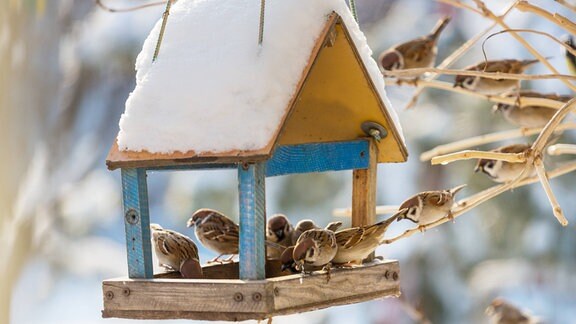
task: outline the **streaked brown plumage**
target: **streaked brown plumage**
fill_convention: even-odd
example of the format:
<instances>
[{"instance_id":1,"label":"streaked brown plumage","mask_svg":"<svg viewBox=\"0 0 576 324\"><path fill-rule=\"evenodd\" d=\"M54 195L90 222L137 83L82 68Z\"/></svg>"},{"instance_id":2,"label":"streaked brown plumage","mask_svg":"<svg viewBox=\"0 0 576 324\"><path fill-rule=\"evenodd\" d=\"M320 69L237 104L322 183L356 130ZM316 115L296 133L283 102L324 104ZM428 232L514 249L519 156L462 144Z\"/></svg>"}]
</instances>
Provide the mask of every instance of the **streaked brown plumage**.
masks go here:
<instances>
[{"instance_id":1,"label":"streaked brown plumage","mask_svg":"<svg viewBox=\"0 0 576 324\"><path fill-rule=\"evenodd\" d=\"M369 256L381 243L386 230L393 221L397 219L400 213L398 213L385 220L371 225L344 229L336 232L335 235L338 247L336 255L332 261L332 263L337 264L354 263L361 264L363 260Z\"/></svg>"},{"instance_id":2,"label":"streaked brown plumage","mask_svg":"<svg viewBox=\"0 0 576 324\"><path fill-rule=\"evenodd\" d=\"M444 217L452 218L451 213L455 201L454 196L467 185L461 185L448 190L428 191L422 192L415 195L403 202L400 207L397 220L408 219L415 223L419 224L420 228L436 221Z\"/></svg>"},{"instance_id":3,"label":"streaked brown plumage","mask_svg":"<svg viewBox=\"0 0 576 324\"><path fill-rule=\"evenodd\" d=\"M479 159L474 170L476 172L481 171L490 177L494 181L499 183L508 182L514 180L519 176L526 166L526 163L512 163L504 161L485 159ZM531 144L513 144L500 147L496 149L492 150L492 152L505 153L521 153L525 152L531 148ZM524 177L530 177L535 175L535 171L533 167L529 166L529 168L524 175Z\"/></svg>"},{"instance_id":4,"label":"streaked brown plumage","mask_svg":"<svg viewBox=\"0 0 576 324\"><path fill-rule=\"evenodd\" d=\"M267 229L266 236L268 241L276 243L285 248L292 245L292 236L294 229L285 215L281 214L275 214L268 220L267 225ZM282 250L270 248L267 251L267 258L272 259L279 259L282 252Z\"/></svg>"},{"instance_id":5,"label":"streaked brown plumage","mask_svg":"<svg viewBox=\"0 0 576 324\"><path fill-rule=\"evenodd\" d=\"M434 66L437 54L437 45L439 36L449 22L451 17L445 17L439 21L430 34L409 41L392 47L380 54L378 61L379 66L382 71L389 70L387 71L396 70L418 68L426 68Z\"/></svg>"},{"instance_id":6,"label":"streaked brown plumage","mask_svg":"<svg viewBox=\"0 0 576 324\"><path fill-rule=\"evenodd\" d=\"M209 262L216 262L222 255L232 255L226 261L231 261L234 255L238 254L239 236L239 226L223 214L215 210L204 208L196 211L187 223L188 228L194 226L196 238L207 248L219 254L216 258Z\"/></svg>"},{"instance_id":7,"label":"streaked brown plumage","mask_svg":"<svg viewBox=\"0 0 576 324\"><path fill-rule=\"evenodd\" d=\"M507 121L515 125L528 128L535 127L544 127L557 111L556 109L542 106L530 106L520 107L516 105L511 105L500 103L493 107L494 112L500 112ZM552 94L545 94L527 90L523 90L518 94L512 93L507 95L507 97L516 97L519 95L520 97L537 98L542 98L566 102L573 98L573 96Z\"/></svg>"},{"instance_id":8,"label":"streaked brown plumage","mask_svg":"<svg viewBox=\"0 0 576 324\"><path fill-rule=\"evenodd\" d=\"M336 242L335 234L332 230L324 229L312 229L303 233L298 240L293 251L293 257L299 269L304 265L320 267L329 264L336 254L338 248Z\"/></svg>"},{"instance_id":9,"label":"streaked brown plumage","mask_svg":"<svg viewBox=\"0 0 576 324\"><path fill-rule=\"evenodd\" d=\"M298 239L302 233L308 230L313 229L317 229L319 228L312 220L306 219L298 222L294 228L293 232L292 233L292 241L291 245L295 245Z\"/></svg>"},{"instance_id":10,"label":"streaked brown plumage","mask_svg":"<svg viewBox=\"0 0 576 324\"><path fill-rule=\"evenodd\" d=\"M502 79L491 79L475 76L457 75L455 79L454 87L460 87L486 95L498 95L512 90L519 89L520 81L518 80ZM515 74L521 74L530 66L538 62L538 60L526 60L506 59L502 60L484 61L474 65L464 68L464 70L471 71L495 72Z\"/></svg>"},{"instance_id":11,"label":"streaked brown plumage","mask_svg":"<svg viewBox=\"0 0 576 324\"><path fill-rule=\"evenodd\" d=\"M531 324L542 323L536 318L528 315L523 312L515 306L501 298L496 298L491 302L490 306L486 309L486 313L490 318L490 323L495 324Z\"/></svg>"},{"instance_id":12,"label":"streaked brown plumage","mask_svg":"<svg viewBox=\"0 0 576 324\"><path fill-rule=\"evenodd\" d=\"M175 231L164 229L159 224L150 224L151 233L151 237L155 253L159 261L159 265L167 269L172 270L179 271L184 278L203 278L197 247L194 242L188 237Z\"/></svg>"}]
</instances>

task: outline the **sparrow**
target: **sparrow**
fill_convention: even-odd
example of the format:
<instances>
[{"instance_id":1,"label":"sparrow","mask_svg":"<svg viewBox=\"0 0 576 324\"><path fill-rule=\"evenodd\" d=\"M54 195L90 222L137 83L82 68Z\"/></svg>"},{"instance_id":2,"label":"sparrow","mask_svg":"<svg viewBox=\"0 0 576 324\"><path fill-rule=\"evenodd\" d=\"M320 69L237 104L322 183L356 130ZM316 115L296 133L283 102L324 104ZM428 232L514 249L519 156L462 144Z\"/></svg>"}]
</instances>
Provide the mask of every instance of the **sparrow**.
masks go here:
<instances>
[{"instance_id":1,"label":"sparrow","mask_svg":"<svg viewBox=\"0 0 576 324\"><path fill-rule=\"evenodd\" d=\"M293 235L294 229L285 215L281 214L275 214L268 220L267 224L267 228L266 237L268 241L276 243L282 246L287 247L292 245ZM274 249L267 249L267 257L270 259L279 259L282 252L282 250Z\"/></svg>"},{"instance_id":2,"label":"sparrow","mask_svg":"<svg viewBox=\"0 0 576 324\"><path fill-rule=\"evenodd\" d=\"M479 159L474 170L476 172L481 171L490 177L494 182L501 183L508 182L516 179L524 169L526 167L526 163L513 163L497 160ZM523 153L532 147L528 144L512 144L492 150L492 152L505 153ZM536 174L534 168L530 167L530 169L525 173L525 177L531 177Z\"/></svg>"},{"instance_id":3,"label":"sparrow","mask_svg":"<svg viewBox=\"0 0 576 324\"><path fill-rule=\"evenodd\" d=\"M446 190L430 191L421 192L413 196L402 203L397 214L397 221L404 219L408 219L415 223L419 224L419 228L422 232L427 225L447 216L449 219L453 219L452 212L452 208L455 203L455 195L467 185L463 184L454 188Z\"/></svg>"},{"instance_id":4,"label":"sparrow","mask_svg":"<svg viewBox=\"0 0 576 324\"><path fill-rule=\"evenodd\" d=\"M198 249L194 242L188 237L175 231L164 229L159 224L150 224L151 234L151 239L155 253L159 262L159 265L169 270L179 271L184 278L191 279L196 279L203 278L203 275L199 260Z\"/></svg>"},{"instance_id":5,"label":"sparrow","mask_svg":"<svg viewBox=\"0 0 576 324\"><path fill-rule=\"evenodd\" d=\"M188 227L195 227L195 234L197 239L207 248L219 254L218 256L209 262L218 262L220 257L227 255L232 255L224 262L229 262L233 260L234 255L238 254L239 238L239 226L223 214L215 210L203 208L196 211L188 221L187 224Z\"/></svg>"},{"instance_id":6,"label":"sparrow","mask_svg":"<svg viewBox=\"0 0 576 324\"><path fill-rule=\"evenodd\" d=\"M379 66L382 72L395 70L434 67L437 54L437 43L439 36L451 19L450 17L445 17L439 21L429 34L392 47L380 54L378 61Z\"/></svg>"},{"instance_id":7,"label":"sparrow","mask_svg":"<svg viewBox=\"0 0 576 324\"><path fill-rule=\"evenodd\" d=\"M312 220L306 219L298 222L294 228L291 237L292 240L291 245L295 245L298 239L302 233L310 229L317 229L319 228Z\"/></svg>"},{"instance_id":8,"label":"sparrow","mask_svg":"<svg viewBox=\"0 0 576 324\"><path fill-rule=\"evenodd\" d=\"M329 265L336 254L338 246L337 245L334 230L341 226L343 222L332 222L324 229L313 229L305 231L298 240L293 251L293 258L296 264L296 269L303 270L303 266L308 266L321 267Z\"/></svg>"},{"instance_id":9,"label":"sparrow","mask_svg":"<svg viewBox=\"0 0 576 324\"><path fill-rule=\"evenodd\" d=\"M500 103L493 106L493 112L500 112L507 121L515 125L526 128L539 127L544 127L557 111L556 109L542 106L529 106L521 107L517 105L512 105ZM567 95L545 94L527 90L519 91L519 97L540 98L545 98L565 102L569 101L572 97ZM507 97L515 97L517 94L508 94Z\"/></svg>"},{"instance_id":10,"label":"sparrow","mask_svg":"<svg viewBox=\"0 0 576 324\"><path fill-rule=\"evenodd\" d=\"M520 80L500 79L491 79L475 76L457 75L455 79L454 87L460 87L486 95L498 95L519 88ZM536 59L532 60L526 60L506 59L504 60L496 60L484 62L464 68L464 70L471 71L496 72L504 73L519 74L523 73L526 68L540 61Z\"/></svg>"},{"instance_id":11,"label":"sparrow","mask_svg":"<svg viewBox=\"0 0 576 324\"><path fill-rule=\"evenodd\" d=\"M397 219L400 213L396 213L396 214L383 221L376 223L372 225L356 227L341 230L336 232L335 235L338 248L336 255L332 261L335 264L347 264L352 263L361 264L363 260L367 258L382 242L383 237L387 229L393 221Z\"/></svg>"},{"instance_id":12,"label":"sparrow","mask_svg":"<svg viewBox=\"0 0 576 324\"><path fill-rule=\"evenodd\" d=\"M573 75L576 75L576 57L571 53L568 50L564 49L565 56L567 65L570 71ZM572 36L570 34L564 42L564 43L573 49L576 49L576 45Z\"/></svg>"},{"instance_id":13,"label":"sparrow","mask_svg":"<svg viewBox=\"0 0 576 324\"><path fill-rule=\"evenodd\" d=\"M495 324L530 324L541 323L541 321L536 318L524 313L513 305L507 302L501 298L495 298L491 303L485 312L490 318L490 323Z\"/></svg>"},{"instance_id":14,"label":"sparrow","mask_svg":"<svg viewBox=\"0 0 576 324\"><path fill-rule=\"evenodd\" d=\"M296 262L294 261L293 252L295 246L290 246L283 251L280 257L281 267L281 271L288 271L294 274L302 272L298 270ZM323 269L321 267L317 267L305 264L303 266L305 272L311 272Z\"/></svg>"}]
</instances>

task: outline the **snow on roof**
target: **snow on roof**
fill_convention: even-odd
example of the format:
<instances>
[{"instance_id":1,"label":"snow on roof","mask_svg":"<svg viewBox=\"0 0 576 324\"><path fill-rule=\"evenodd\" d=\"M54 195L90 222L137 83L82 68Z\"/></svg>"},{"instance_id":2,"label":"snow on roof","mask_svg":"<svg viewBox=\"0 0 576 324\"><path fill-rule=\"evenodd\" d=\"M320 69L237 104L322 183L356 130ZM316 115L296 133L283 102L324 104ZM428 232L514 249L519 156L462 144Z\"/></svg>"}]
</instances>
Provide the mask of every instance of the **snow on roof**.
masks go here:
<instances>
[{"instance_id":1,"label":"snow on roof","mask_svg":"<svg viewBox=\"0 0 576 324\"><path fill-rule=\"evenodd\" d=\"M136 87L127 100L125 111L120 120L120 131L117 138L119 150L146 151L151 153L196 152L225 152L235 150L256 150L266 146L275 132L295 91L314 45L329 15L334 11L340 15L350 32L360 55L401 136L402 132L397 116L385 94L384 81L365 39L344 0L285 0L267 1L262 48L257 43L259 23L260 1L248 0L180 0L172 7L158 58L153 64L152 60L162 20L157 22L144 44L136 62Z\"/></svg>"}]
</instances>

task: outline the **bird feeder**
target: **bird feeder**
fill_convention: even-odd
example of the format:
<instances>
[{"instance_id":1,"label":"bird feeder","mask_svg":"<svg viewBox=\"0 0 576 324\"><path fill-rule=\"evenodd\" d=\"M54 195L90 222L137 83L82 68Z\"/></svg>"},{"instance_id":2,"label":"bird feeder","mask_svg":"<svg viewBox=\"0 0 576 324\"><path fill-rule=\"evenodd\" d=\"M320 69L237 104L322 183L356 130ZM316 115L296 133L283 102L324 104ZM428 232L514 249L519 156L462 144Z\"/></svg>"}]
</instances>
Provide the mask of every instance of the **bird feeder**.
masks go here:
<instances>
[{"instance_id":1,"label":"bird feeder","mask_svg":"<svg viewBox=\"0 0 576 324\"><path fill-rule=\"evenodd\" d=\"M106 161L109 170L121 169L129 277L103 281L104 310L103 317L142 319L171 319L234 320L260 319L399 295L399 264L394 260L374 261L352 269L334 269L328 283L325 274L289 275L280 272L279 265L266 261L265 244L266 211L265 178L292 174L344 170L353 170L352 226L367 225L375 222L376 174L377 163L406 161L407 153L399 127L383 91L377 89L375 76L369 72L351 32L351 27L358 28L348 15L344 20L336 11L322 17L322 27L319 33L308 36L315 40L307 61L298 71L299 81L288 99L278 112L280 117L270 133L263 147L223 151L206 149L162 153L139 150L121 149L117 141L113 144ZM203 170L208 169L236 169L238 173L240 237L239 263L203 266L205 279L182 279L166 274L153 274L153 268L149 226L150 222L146 174L150 171L167 170ZM191 128L202 121L201 116L188 120ZM266 46L266 35L261 50L275 50Z\"/></svg>"}]
</instances>

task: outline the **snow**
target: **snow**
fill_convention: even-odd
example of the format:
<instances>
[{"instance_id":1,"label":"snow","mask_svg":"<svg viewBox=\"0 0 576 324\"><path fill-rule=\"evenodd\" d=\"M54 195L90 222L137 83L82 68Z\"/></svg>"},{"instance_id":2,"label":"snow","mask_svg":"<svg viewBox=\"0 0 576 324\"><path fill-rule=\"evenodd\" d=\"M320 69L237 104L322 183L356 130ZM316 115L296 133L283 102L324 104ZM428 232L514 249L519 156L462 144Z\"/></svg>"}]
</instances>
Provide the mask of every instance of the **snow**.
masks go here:
<instances>
[{"instance_id":1,"label":"snow","mask_svg":"<svg viewBox=\"0 0 576 324\"><path fill-rule=\"evenodd\" d=\"M118 143L120 150L147 151L152 153L193 152L224 152L234 150L257 150L265 147L272 137L283 116L318 36L331 12L335 11L342 17L352 36L364 63L398 130L402 134L398 118L386 96L383 79L364 36L351 14L344 0L289 0L267 1L263 43L261 47L257 44L259 23L260 1L248 0L180 0L172 6L158 59L151 63L161 24L160 18L146 40L136 62L136 87L127 100L125 111L120 120Z\"/></svg>"}]
</instances>

